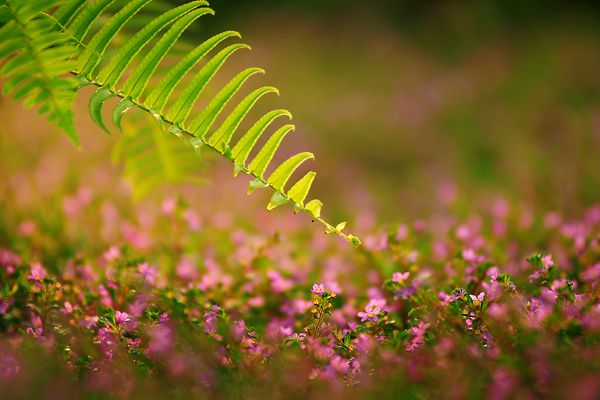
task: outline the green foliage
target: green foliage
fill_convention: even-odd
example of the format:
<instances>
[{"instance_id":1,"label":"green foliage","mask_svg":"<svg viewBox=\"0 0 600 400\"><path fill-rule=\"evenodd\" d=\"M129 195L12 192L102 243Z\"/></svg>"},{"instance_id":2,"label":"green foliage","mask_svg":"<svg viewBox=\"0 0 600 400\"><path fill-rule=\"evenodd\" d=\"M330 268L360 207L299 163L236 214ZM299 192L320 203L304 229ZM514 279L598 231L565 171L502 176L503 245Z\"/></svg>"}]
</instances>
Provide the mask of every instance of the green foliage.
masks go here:
<instances>
[{"instance_id":1,"label":"green foliage","mask_svg":"<svg viewBox=\"0 0 600 400\"><path fill-rule=\"evenodd\" d=\"M182 57L173 53L186 29L201 16L215 14L206 1L191 1L166 11L150 20L132 35L123 34L129 21L142 18L140 12L153 0L131 0L113 14L109 10L113 0L66 0L62 2L42 0L3 0L1 11L11 19L0 32L5 40L0 48L0 56L8 59L0 73L10 79L4 87L5 92L12 89L16 98L29 94L28 103L41 105L41 112L48 112L71 137L76 138L71 120L71 105L76 81L80 87L91 85L98 87L88 103L92 120L104 130L109 132L102 118L103 105L111 98L120 100L113 110L113 122L120 130L124 114L135 107L151 115L159 124L162 130L133 134L117 152L116 158L125 162L127 177L145 181L134 193L137 198L142 197L157 183L166 178L178 180L185 175L179 165L189 167L188 157L168 145L164 132L169 131L183 140L198 153L201 148L211 149L233 163L236 176L240 171L253 177L248 193L257 188L271 188L274 193L267 210L290 202L296 211L303 211L324 225L327 233L336 233L355 245L361 243L356 237L342 233L345 223L332 225L322 219L320 213L322 203L315 199L303 205L316 174L310 170L286 191L286 183L303 162L315 156L305 151L291 157L278 166L270 176L265 175L284 137L295 128L288 124L276 130L251 161L247 162L260 137L279 116L292 116L287 110L275 110L265 114L231 147L230 143L240 125L263 95L279 92L275 87L263 86L253 91L236 104L228 115L222 115L228 104L251 78L265 71L259 68L248 68L240 72L211 97L205 94L205 89L229 58L240 49L250 49L246 44L231 44L212 55L208 54L226 39L240 36L237 32L229 31L213 36L189 51ZM142 157L142 148L147 150L152 142L156 147L154 155ZM165 75L159 67L166 61L175 62ZM208 105L195 112L201 102ZM200 63L204 64L197 72L193 68ZM15 27L20 35L11 35ZM223 122L214 126L220 116ZM90 29L100 22L99 29ZM63 78L70 73L71 79Z\"/></svg>"},{"instance_id":2,"label":"green foliage","mask_svg":"<svg viewBox=\"0 0 600 400\"><path fill-rule=\"evenodd\" d=\"M125 133L122 139L117 142L112 152L113 161L124 165L124 175L127 181L131 184L133 197L136 201L145 197L153 190L165 182L174 183L190 183L201 184L205 181L198 176L203 167L187 140L182 139L160 129L159 125L144 123L137 118L136 123L125 121L124 128Z\"/></svg>"},{"instance_id":3,"label":"green foliage","mask_svg":"<svg viewBox=\"0 0 600 400\"><path fill-rule=\"evenodd\" d=\"M55 0L1 0L0 5L0 20L6 21L0 29L0 62L4 64L0 70L0 75L4 80L2 94L10 94L16 100L22 99L25 106L38 106L39 114L45 114L69 135L72 140L78 143L73 123L72 107L75 94L75 81L64 77L73 69L73 60L77 50L71 45L71 37L59 31L55 20L43 12L54 7L59 2Z\"/></svg>"}]
</instances>

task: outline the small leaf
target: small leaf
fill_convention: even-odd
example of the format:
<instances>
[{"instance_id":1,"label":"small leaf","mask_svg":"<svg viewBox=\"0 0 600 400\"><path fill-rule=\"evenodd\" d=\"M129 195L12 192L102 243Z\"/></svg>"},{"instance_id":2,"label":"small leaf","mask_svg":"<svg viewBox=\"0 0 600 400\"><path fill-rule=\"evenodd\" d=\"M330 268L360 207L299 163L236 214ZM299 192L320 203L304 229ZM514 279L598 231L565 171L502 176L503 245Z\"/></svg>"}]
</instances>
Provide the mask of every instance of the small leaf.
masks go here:
<instances>
[{"instance_id":1,"label":"small leaf","mask_svg":"<svg viewBox=\"0 0 600 400\"><path fill-rule=\"evenodd\" d=\"M268 181L274 188L278 190L282 190L293 173L303 162L309 159L313 159L314 155L309 152L305 152L294 155L282 163L269 177Z\"/></svg>"},{"instance_id":2,"label":"small leaf","mask_svg":"<svg viewBox=\"0 0 600 400\"><path fill-rule=\"evenodd\" d=\"M247 193L249 196L254 190L268 187L268 184L267 184L263 182L258 178L256 178L249 182Z\"/></svg>"},{"instance_id":3,"label":"small leaf","mask_svg":"<svg viewBox=\"0 0 600 400\"><path fill-rule=\"evenodd\" d=\"M269 112L259 119L237 143L232 150L232 154L235 159L235 161L241 164L245 164L247 158L257 141L268 126L277 118L281 116L286 116L291 119L292 117L290 113L286 110L280 110L282 109Z\"/></svg>"},{"instance_id":4,"label":"small leaf","mask_svg":"<svg viewBox=\"0 0 600 400\"><path fill-rule=\"evenodd\" d=\"M316 199L312 200L306 204L305 208L310 211L315 218L320 218L321 213L321 209L323 204L320 200Z\"/></svg>"},{"instance_id":5,"label":"small leaf","mask_svg":"<svg viewBox=\"0 0 600 400\"><path fill-rule=\"evenodd\" d=\"M303 205L303 202L307 195L309 191L316 174L315 172L311 171L306 174L306 175L293 185L291 189L287 193L290 198L296 203Z\"/></svg>"},{"instance_id":6,"label":"small leaf","mask_svg":"<svg viewBox=\"0 0 600 400\"><path fill-rule=\"evenodd\" d=\"M111 90L107 87L100 87L91 97L89 103L89 109L90 115L93 121L101 128L110 135L110 131L106 127L103 122L102 115L102 108L106 100L113 96Z\"/></svg>"},{"instance_id":7,"label":"small leaf","mask_svg":"<svg viewBox=\"0 0 600 400\"><path fill-rule=\"evenodd\" d=\"M274 192L267 207L267 210L270 211L275 208L281 205L283 205L289 202L288 198L279 192Z\"/></svg>"},{"instance_id":8,"label":"small leaf","mask_svg":"<svg viewBox=\"0 0 600 400\"><path fill-rule=\"evenodd\" d=\"M276 131L269 139L249 165L248 169L252 171L257 176L262 178L264 173L268 166L274 154L281 142L288 132L292 131L295 129L294 125L288 124Z\"/></svg>"},{"instance_id":9,"label":"small leaf","mask_svg":"<svg viewBox=\"0 0 600 400\"><path fill-rule=\"evenodd\" d=\"M119 131L123 132L122 125L122 119L125 113L135 105L130 98L125 98L113 109L112 118L114 124L119 130Z\"/></svg>"},{"instance_id":10,"label":"small leaf","mask_svg":"<svg viewBox=\"0 0 600 400\"><path fill-rule=\"evenodd\" d=\"M191 68L195 65L211 50L224 40L230 37L240 37L239 33L232 31L227 31L210 38L198 46L187 55L172 68L162 80L158 83L147 97L145 103L151 105L161 112L169 99L171 94L175 88Z\"/></svg>"},{"instance_id":11,"label":"small leaf","mask_svg":"<svg viewBox=\"0 0 600 400\"><path fill-rule=\"evenodd\" d=\"M234 171L233 176L235 177L240 173L238 172L242 172L244 167L235 162L234 163Z\"/></svg>"},{"instance_id":12,"label":"small leaf","mask_svg":"<svg viewBox=\"0 0 600 400\"><path fill-rule=\"evenodd\" d=\"M347 223L345 220L344 222L342 222L336 225L335 230L341 232L345 227Z\"/></svg>"}]
</instances>

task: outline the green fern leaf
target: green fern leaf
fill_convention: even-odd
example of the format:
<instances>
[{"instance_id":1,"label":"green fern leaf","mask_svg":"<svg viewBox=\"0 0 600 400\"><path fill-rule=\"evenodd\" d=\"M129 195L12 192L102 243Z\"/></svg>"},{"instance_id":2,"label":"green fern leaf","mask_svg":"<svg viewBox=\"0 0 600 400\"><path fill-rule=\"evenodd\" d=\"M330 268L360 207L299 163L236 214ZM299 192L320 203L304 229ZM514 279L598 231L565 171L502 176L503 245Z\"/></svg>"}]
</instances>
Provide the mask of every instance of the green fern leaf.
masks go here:
<instances>
[{"instance_id":1,"label":"green fern leaf","mask_svg":"<svg viewBox=\"0 0 600 400\"><path fill-rule=\"evenodd\" d=\"M215 96L211 102L198 116L190 125L190 130L193 132L194 136L205 138L214 121L228 102L251 76L257 74L264 74L265 71L259 68L248 68L237 75Z\"/></svg>"},{"instance_id":2,"label":"green fern leaf","mask_svg":"<svg viewBox=\"0 0 600 400\"><path fill-rule=\"evenodd\" d=\"M231 139L239 125L257 101L263 96L269 93L274 93L278 95L279 91L273 87L264 87L257 89L244 98L221 125L210 137L209 143L218 149L225 145L229 145Z\"/></svg>"},{"instance_id":3,"label":"green fern leaf","mask_svg":"<svg viewBox=\"0 0 600 400\"><path fill-rule=\"evenodd\" d=\"M105 101L114 96L111 90L107 87L101 87L92 95L89 101L89 107L90 115L93 121L101 128L106 132L110 134L110 132L103 122L102 113L102 109Z\"/></svg>"},{"instance_id":4,"label":"green fern leaf","mask_svg":"<svg viewBox=\"0 0 600 400\"><path fill-rule=\"evenodd\" d=\"M74 65L69 61L75 54L75 50L69 44L70 37L62 33L54 20L43 12L49 7L56 7L58 1L24 0L5 0L2 11L7 22L0 29L0 63L4 64L0 71L0 77L4 78L3 93L23 102L26 107L39 106L38 113L48 114L48 119L65 131L75 144L79 143L74 127L72 110L75 93L75 84L73 80L65 78Z\"/></svg>"},{"instance_id":5,"label":"green fern leaf","mask_svg":"<svg viewBox=\"0 0 600 400\"><path fill-rule=\"evenodd\" d=\"M305 199L309 191L315 177L317 173L310 171L302 178L293 185L290 189L287 194L290 199L296 203L302 206Z\"/></svg>"},{"instance_id":6,"label":"green fern leaf","mask_svg":"<svg viewBox=\"0 0 600 400\"><path fill-rule=\"evenodd\" d=\"M86 0L68 0L63 2L59 8L54 12L53 16L61 27L65 27L69 24L80 8L84 6Z\"/></svg>"},{"instance_id":7,"label":"green fern leaf","mask_svg":"<svg viewBox=\"0 0 600 400\"><path fill-rule=\"evenodd\" d=\"M123 132L122 123L122 119L126 112L134 107L135 105L131 99L132 98L126 98L121 100L117 106L113 110L112 117L114 125L119 129L119 131Z\"/></svg>"},{"instance_id":8,"label":"green fern leaf","mask_svg":"<svg viewBox=\"0 0 600 400\"><path fill-rule=\"evenodd\" d=\"M268 181L273 187L279 191L283 191L285 185L295 170L305 161L309 159L314 159L314 155L309 152L304 152L295 155L291 157L280 165L269 177Z\"/></svg>"},{"instance_id":9,"label":"green fern leaf","mask_svg":"<svg viewBox=\"0 0 600 400\"><path fill-rule=\"evenodd\" d=\"M250 129L237 143L232 150L232 155L234 158L236 165L243 165L258 140L267 127L277 118L281 116L286 116L291 119L292 115L286 110L275 110L266 114L253 125Z\"/></svg>"},{"instance_id":10,"label":"green fern leaf","mask_svg":"<svg viewBox=\"0 0 600 400\"><path fill-rule=\"evenodd\" d=\"M240 37L239 33L232 31L227 31L212 37L201 44L180 61L177 64L156 86L146 98L145 103L161 114L174 89L191 68L195 65L209 52L224 40L231 37Z\"/></svg>"},{"instance_id":11,"label":"green fern leaf","mask_svg":"<svg viewBox=\"0 0 600 400\"><path fill-rule=\"evenodd\" d=\"M321 214L321 210L323 203L319 200L317 199L313 199L307 203L305 207L310 213L312 215L316 218L320 218Z\"/></svg>"},{"instance_id":12,"label":"green fern leaf","mask_svg":"<svg viewBox=\"0 0 600 400\"><path fill-rule=\"evenodd\" d=\"M143 8L143 7L152 0L131 0L128 4L109 20L109 22L95 35L79 58L79 63L77 69L80 75L88 76L99 63L109 43L123 27L127 21Z\"/></svg>"},{"instance_id":13,"label":"green fern leaf","mask_svg":"<svg viewBox=\"0 0 600 400\"><path fill-rule=\"evenodd\" d=\"M146 26L129 40L125 44L103 69L98 75L98 80L103 82L107 85L113 87L121 77L125 70L133 59L152 38L157 35L159 31L169 24L197 7L208 4L204 1L194 1L172 9L161 15Z\"/></svg>"},{"instance_id":14,"label":"green fern leaf","mask_svg":"<svg viewBox=\"0 0 600 400\"><path fill-rule=\"evenodd\" d=\"M248 168L256 177L263 178L264 173L268 166L276 150L283 139L289 132L295 129L294 125L288 124L276 131L269 139L249 165Z\"/></svg>"},{"instance_id":15,"label":"green fern leaf","mask_svg":"<svg viewBox=\"0 0 600 400\"><path fill-rule=\"evenodd\" d=\"M79 11L72 23L64 26L69 28L69 32L77 43L81 43L84 39L93 23L102 13L108 6L114 2L114 0L97 0L87 2L83 8L79 8L74 11Z\"/></svg>"},{"instance_id":16,"label":"green fern leaf","mask_svg":"<svg viewBox=\"0 0 600 400\"><path fill-rule=\"evenodd\" d=\"M168 113L167 118L176 124L180 124L186 120L192 108L206 85L212 78L220 68L226 60L230 56L239 49L249 49L249 46L242 44L234 44L223 49L216 55L202 68L183 93Z\"/></svg>"},{"instance_id":17,"label":"green fern leaf","mask_svg":"<svg viewBox=\"0 0 600 400\"><path fill-rule=\"evenodd\" d=\"M283 194L279 192L275 191L277 192L274 192L267 206L267 210L270 211L279 206L289 203L289 199Z\"/></svg>"},{"instance_id":18,"label":"green fern leaf","mask_svg":"<svg viewBox=\"0 0 600 400\"><path fill-rule=\"evenodd\" d=\"M181 18L171 28L159 41L145 57L130 77L125 83L123 91L126 95L136 99L140 96L146 87L150 78L156 69L160 62L166 55L168 51L173 45L177 39L190 24L196 19L203 15L214 13L211 9L205 8L200 8L192 11Z\"/></svg>"}]
</instances>

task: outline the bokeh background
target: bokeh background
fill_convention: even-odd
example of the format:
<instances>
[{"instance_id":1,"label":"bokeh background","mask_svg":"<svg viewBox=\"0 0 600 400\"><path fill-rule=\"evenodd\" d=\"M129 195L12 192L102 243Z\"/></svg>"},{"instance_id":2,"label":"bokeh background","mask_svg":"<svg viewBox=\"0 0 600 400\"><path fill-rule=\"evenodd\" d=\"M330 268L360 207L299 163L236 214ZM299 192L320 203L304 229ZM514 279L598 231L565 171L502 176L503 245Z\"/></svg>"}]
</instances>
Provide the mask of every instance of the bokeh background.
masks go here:
<instances>
[{"instance_id":1,"label":"bokeh background","mask_svg":"<svg viewBox=\"0 0 600 400\"><path fill-rule=\"evenodd\" d=\"M592 1L422 1L261 0L255 1L214 1L216 16L203 18L187 36L198 41L225 29L237 29L254 50L235 59L230 71L255 64L268 70L259 83L278 86L282 95L265 103L292 111L297 130L286 144L287 152L309 149L318 156L312 167L319 173L312 192L326 203L325 213L335 219L362 220L362 225L419 218L446 207L466 216L499 200L541 213L557 210L571 215L600 200L600 5ZM90 92L78 95L77 126L83 137L83 149L78 150L41 117L2 96L0 103L3 123L0 129L0 167L2 171L2 193L24 207L40 206L35 202L49 193L74 194L83 186L105 192L107 196L128 195L119 167L110 162L110 150L119 135L108 136L91 124L85 105ZM245 180L232 181L229 163L209 159L206 174L211 183L188 196L190 202L242 215L250 208L259 207L258 220L274 218L263 211L269 195L245 196ZM168 187L156 196L156 201L183 189Z\"/></svg>"}]
</instances>

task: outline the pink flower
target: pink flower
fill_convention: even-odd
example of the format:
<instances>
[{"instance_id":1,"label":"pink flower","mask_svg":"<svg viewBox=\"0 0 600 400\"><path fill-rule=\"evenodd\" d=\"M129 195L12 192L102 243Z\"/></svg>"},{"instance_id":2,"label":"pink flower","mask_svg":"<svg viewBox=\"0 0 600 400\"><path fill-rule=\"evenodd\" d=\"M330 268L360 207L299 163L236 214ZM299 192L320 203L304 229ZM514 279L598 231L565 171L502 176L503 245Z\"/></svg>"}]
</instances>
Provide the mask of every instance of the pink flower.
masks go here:
<instances>
[{"instance_id":1,"label":"pink flower","mask_svg":"<svg viewBox=\"0 0 600 400\"><path fill-rule=\"evenodd\" d=\"M384 299L372 299L367 305L364 312L360 312L356 315L361 318L361 322L369 321L374 322L379 322L379 314L383 311L381 307L384 307L386 303Z\"/></svg>"},{"instance_id":2,"label":"pink flower","mask_svg":"<svg viewBox=\"0 0 600 400\"><path fill-rule=\"evenodd\" d=\"M409 278L410 274L409 272L403 272L405 273L399 272L394 272L392 276L392 281L399 283L401 283L405 281Z\"/></svg>"},{"instance_id":3,"label":"pink flower","mask_svg":"<svg viewBox=\"0 0 600 400\"><path fill-rule=\"evenodd\" d=\"M138 270L140 274L148 285L153 285L156 281L157 276L157 272L155 268L151 267L146 263L145 262L138 265Z\"/></svg>"},{"instance_id":4,"label":"pink flower","mask_svg":"<svg viewBox=\"0 0 600 400\"><path fill-rule=\"evenodd\" d=\"M64 308L63 312L67 314L71 314L77 307L78 306L73 307L71 303L69 301L65 301L64 306Z\"/></svg>"},{"instance_id":5,"label":"pink flower","mask_svg":"<svg viewBox=\"0 0 600 400\"><path fill-rule=\"evenodd\" d=\"M217 322L217 315L220 310L220 307L216 305L213 305L209 311L204 314L204 318L205 324L204 331L209 334L214 335L216 334Z\"/></svg>"},{"instance_id":6,"label":"pink flower","mask_svg":"<svg viewBox=\"0 0 600 400\"><path fill-rule=\"evenodd\" d=\"M481 258L476 254L474 250L469 248L467 248L462 251L462 257L465 261L470 262L478 262Z\"/></svg>"},{"instance_id":7,"label":"pink flower","mask_svg":"<svg viewBox=\"0 0 600 400\"><path fill-rule=\"evenodd\" d=\"M131 320L128 314L129 313L124 312L116 311L115 316L115 322L117 325L121 325Z\"/></svg>"},{"instance_id":8,"label":"pink flower","mask_svg":"<svg viewBox=\"0 0 600 400\"><path fill-rule=\"evenodd\" d=\"M33 282L40 283L44 280L47 275L47 273L40 263L32 263L31 266L31 272L29 276L28 274L28 280Z\"/></svg>"},{"instance_id":9,"label":"pink flower","mask_svg":"<svg viewBox=\"0 0 600 400\"><path fill-rule=\"evenodd\" d=\"M80 322L85 328L89 330L90 329L96 325L99 319L97 316L85 316Z\"/></svg>"},{"instance_id":10,"label":"pink flower","mask_svg":"<svg viewBox=\"0 0 600 400\"><path fill-rule=\"evenodd\" d=\"M168 322L169 320L169 315L166 313L161 313L159 317L159 321L157 321L161 324L164 324Z\"/></svg>"},{"instance_id":11,"label":"pink flower","mask_svg":"<svg viewBox=\"0 0 600 400\"><path fill-rule=\"evenodd\" d=\"M473 303L475 307L479 307L483 301L485 297L485 292L480 292L480 294L478 296L472 295L469 296Z\"/></svg>"},{"instance_id":12,"label":"pink flower","mask_svg":"<svg viewBox=\"0 0 600 400\"><path fill-rule=\"evenodd\" d=\"M311 291L312 293L316 295L321 296L325 293L325 289L323 284L322 283L320 284L313 284Z\"/></svg>"},{"instance_id":13,"label":"pink flower","mask_svg":"<svg viewBox=\"0 0 600 400\"><path fill-rule=\"evenodd\" d=\"M551 267L554 266L554 262L551 255L546 255L541 258L542 265L544 270L546 270Z\"/></svg>"},{"instance_id":14,"label":"pink flower","mask_svg":"<svg viewBox=\"0 0 600 400\"><path fill-rule=\"evenodd\" d=\"M430 324L421 321L418 325L411 327L410 330L413 336L409 343L407 343L406 348L407 351L411 352L422 346L425 342L424 337L428 328Z\"/></svg>"}]
</instances>

